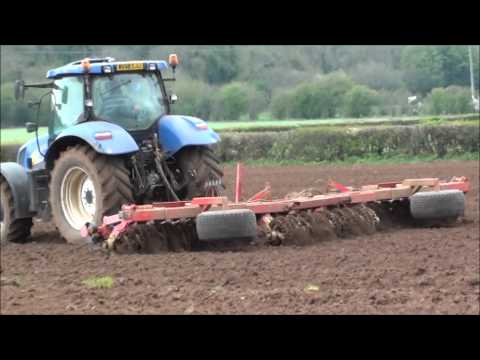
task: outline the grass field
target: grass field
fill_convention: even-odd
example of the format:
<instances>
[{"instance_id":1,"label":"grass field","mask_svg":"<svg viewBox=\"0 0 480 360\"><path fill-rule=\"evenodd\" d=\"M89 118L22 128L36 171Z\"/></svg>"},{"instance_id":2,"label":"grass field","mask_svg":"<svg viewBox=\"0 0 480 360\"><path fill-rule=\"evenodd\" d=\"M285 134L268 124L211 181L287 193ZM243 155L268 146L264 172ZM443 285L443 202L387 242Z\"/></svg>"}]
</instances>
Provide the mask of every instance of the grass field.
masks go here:
<instances>
[{"instance_id":1,"label":"grass field","mask_svg":"<svg viewBox=\"0 0 480 360\"><path fill-rule=\"evenodd\" d=\"M350 118L344 119L318 119L300 120L296 119L284 120L235 121L209 122L210 127L219 132L230 131L258 131L269 130L290 129L309 126L347 126L370 125L375 125L393 123L397 123L405 124L423 122L457 120L478 118L478 114L467 114L465 115L447 116L407 117L387 118L389 117L354 119ZM34 133L29 133L23 128L10 128L8 129L0 129L0 145L11 145L22 144L35 137ZM39 128L39 134L45 134L47 130L46 126Z\"/></svg>"},{"instance_id":2,"label":"grass field","mask_svg":"<svg viewBox=\"0 0 480 360\"><path fill-rule=\"evenodd\" d=\"M27 133L26 128L11 128L7 129L0 129L0 145L2 146L7 145L11 145L22 144L26 142L31 139L35 139L35 133ZM43 135L49 130L45 127L41 127L43 128L39 128L39 135Z\"/></svg>"}]
</instances>

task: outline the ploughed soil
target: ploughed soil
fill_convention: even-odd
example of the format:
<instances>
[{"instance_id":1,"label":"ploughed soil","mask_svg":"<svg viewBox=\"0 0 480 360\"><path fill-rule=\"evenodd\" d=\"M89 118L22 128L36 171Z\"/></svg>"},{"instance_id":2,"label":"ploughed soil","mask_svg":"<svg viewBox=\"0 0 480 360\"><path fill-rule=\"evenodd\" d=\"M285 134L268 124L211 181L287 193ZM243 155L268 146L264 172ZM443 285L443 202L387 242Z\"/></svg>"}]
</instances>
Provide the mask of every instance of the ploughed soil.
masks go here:
<instances>
[{"instance_id":1,"label":"ploughed soil","mask_svg":"<svg viewBox=\"0 0 480 360\"><path fill-rule=\"evenodd\" d=\"M466 176L471 180L471 190L466 196L467 205L465 221L458 226L442 228L419 228L413 227L391 228L371 235L317 242L310 246L250 247L234 251L218 250L147 255L110 255L93 247L64 244L50 225L35 224L33 242L25 244L8 244L1 247L1 314L479 314L480 263L479 216L479 164L475 161L445 161L417 164L387 165L247 167L248 177L244 186L244 194L248 196L262 189L266 181L270 181L274 197L282 197L290 192L312 187L324 187L328 179L355 186L408 178ZM107 288L90 288L82 281L93 276L110 276L114 284ZM233 189L234 167L227 167L226 174L228 188ZM231 189L228 195L233 198Z\"/></svg>"}]
</instances>

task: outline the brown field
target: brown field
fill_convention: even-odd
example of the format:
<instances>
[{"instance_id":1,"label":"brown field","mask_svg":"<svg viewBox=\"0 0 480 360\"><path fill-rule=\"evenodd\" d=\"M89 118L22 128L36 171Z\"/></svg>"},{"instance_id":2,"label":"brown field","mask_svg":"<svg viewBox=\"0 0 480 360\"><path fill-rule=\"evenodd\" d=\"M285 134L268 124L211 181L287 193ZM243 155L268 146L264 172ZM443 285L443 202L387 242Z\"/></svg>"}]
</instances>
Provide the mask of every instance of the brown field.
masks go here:
<instances>
[{"instance_id":1,"label":"brown field","mask_svg":"<svg viewBox=\"0 0 480 360\"><path fill-rule=\"evenodd\" d=\"M110 255L87 246L66 245L47 225L35 224L33 242L26 244L7 244L1 248L1 314L479 314L480 263L479 208L479 163L475 161L444 161L418 164L386 165L259 167L249 168L244 193L248 195L262 189L266 181L271 182L274 197L280 197L290 192L313 186L323 186L329 178L348 185L358 185L416 177L436 177L467 176L471 181L471 190L467 195L466 221L461 226L445 228L398 228L348 239L327 241L304 247L250 247L237 251L209 251L159 254L155 255ZM105 289L90 289L81 282L92 276L111 276L114 280L113 287ZM226 168L227 188L233 189L234 168Z\"/></svg>"}]
</instances>

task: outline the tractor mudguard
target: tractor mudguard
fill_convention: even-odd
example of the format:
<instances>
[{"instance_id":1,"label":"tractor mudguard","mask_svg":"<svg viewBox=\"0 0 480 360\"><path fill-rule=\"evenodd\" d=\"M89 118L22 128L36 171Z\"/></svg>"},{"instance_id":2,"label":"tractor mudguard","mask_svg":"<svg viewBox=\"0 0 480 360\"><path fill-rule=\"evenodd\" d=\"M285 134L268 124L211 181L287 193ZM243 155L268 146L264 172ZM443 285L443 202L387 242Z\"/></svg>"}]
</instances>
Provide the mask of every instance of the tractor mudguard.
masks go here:
<instances>
[{"instance_id":1,"label":"tractor mudguard","mask_svg":"<svg viewBox=\"0 0 480 360\"><path fill-rule=\"evenodd\" d=\"M194 117L175 115L167 115L160 118L158 122L158 132L159 140L163 148L168 155L172 155L185 146L194 145L209 145L214 144L220 141L219 135L209 127L205 121Z\"/></svg>"},{"instance_id":2,"label":"tractor mudguard","mask_svg":"<svg viewBox=\"0 0 480 360\"><path fill-rule=\"evenodd\" d=\"M79 139L89 144L93 149L99 153L109 155L120 155L132 153L138 151L139 147L131 135L123 128L115 124L103 121L90 121L81 123L66 129L60 133L50 145L45 157L47 160L55 153L57 148L62 146L65 142L69 143L73 143Z\"/></svg>"},{"instance_id":3,"label":"tractor mudguard","mask_svg":"<svg viewBox=\"0 0 480 360\"><path fill-rule=\"evenodd\" d=\"M18 219L31 217L34 215L29 211L30 201L30 179L26 170L20 165L14 162L0 163L0 173L6 180L12 192L15 209L15 217Z\"/></svg>"},{"instance_id":4,"label":"tractor mudguard","mask_svg":"<svg viewBox=\"0 0 480 360\"><path fill-rule=\"evenodd\" d=\"M28 159L31 159L31 165L34 167L39 166L41 167L44 159L42 154L45 154L48 148L48 134L38 136L38 145L36 139L34 138L29 141L22 146L18 151L17 156L17 163L21 165L24 169L29 169L30 165ZM40 151L39 153L38 146L40 146Z\"/></svg>"}]
</instances>

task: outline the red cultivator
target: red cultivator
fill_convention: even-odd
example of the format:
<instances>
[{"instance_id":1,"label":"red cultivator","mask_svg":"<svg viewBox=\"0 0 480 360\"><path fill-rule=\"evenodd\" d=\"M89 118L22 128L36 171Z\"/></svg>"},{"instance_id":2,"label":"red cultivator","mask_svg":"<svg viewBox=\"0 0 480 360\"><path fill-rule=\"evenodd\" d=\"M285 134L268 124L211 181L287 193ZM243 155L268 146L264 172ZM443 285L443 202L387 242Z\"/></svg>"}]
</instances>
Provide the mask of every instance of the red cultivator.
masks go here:
<instances>
[{"instance_id":1,"label":"red cultivator","mask_svg":"<svg viewBox=\"0 0 480 360\"><path fill-rule=\"evenodd\" d=\"M235 202L230 202L227 197L209 197L195 198L190 201L166 202L143 205L124 205L118 214L104 217L103 223L99 227L88 223L82 230L82 236L91 238L95 242L103 242L105 247L120 252L152 252L182 249L191 250L201 241L227 240L237 238L255 240L274 245L303 241L298 239L325 237L332 235L343 237L349 234L369 233L377 230L383 218L403 212L406 217L419 220L454 220L463 215L464 207L464 195L469 189L468 180L464 177L454 177L448 181L442 181L436 178L412 179L353 188L331 181L325 194L299 193L290 198L270 200L270 188L267 183L267 187L244 202L240 201L244 168L238 164L235 188Z\"/></svg>"}]
</instances>

